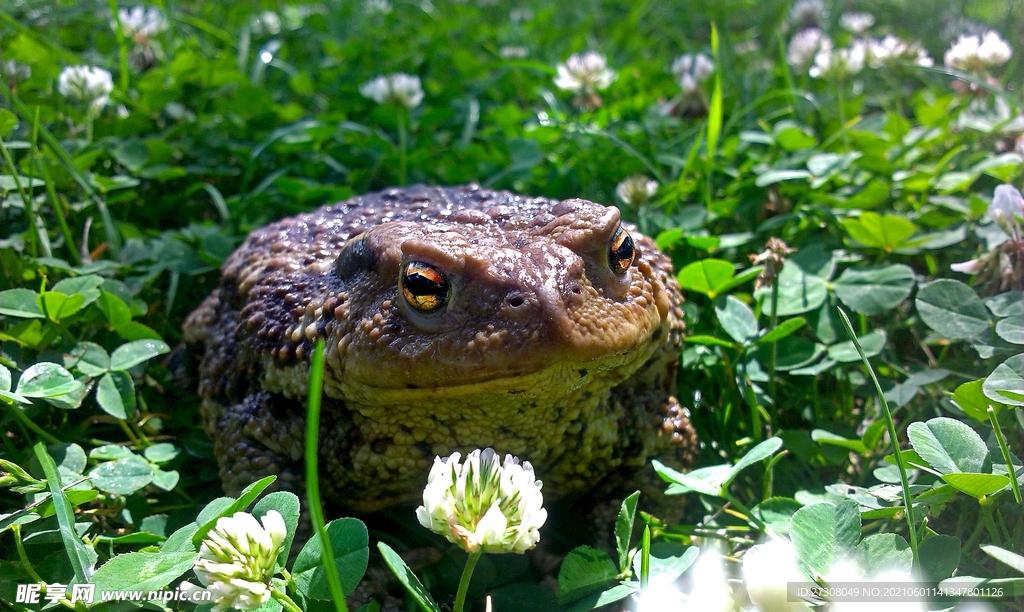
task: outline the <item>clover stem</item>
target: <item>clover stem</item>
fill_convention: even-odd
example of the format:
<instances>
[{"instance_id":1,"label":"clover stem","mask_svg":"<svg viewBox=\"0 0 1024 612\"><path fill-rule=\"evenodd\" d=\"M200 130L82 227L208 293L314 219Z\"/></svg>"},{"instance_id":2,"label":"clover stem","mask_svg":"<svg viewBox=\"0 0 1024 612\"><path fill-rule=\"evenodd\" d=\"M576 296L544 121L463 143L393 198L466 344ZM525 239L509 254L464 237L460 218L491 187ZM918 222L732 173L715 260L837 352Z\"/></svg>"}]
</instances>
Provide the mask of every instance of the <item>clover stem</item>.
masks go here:
<instances>
[{"instance_id":1,"label":"clover stem","mask_svg":"<svg viewBox=\"0 0 1024 612\"><path fill-rule=\"evenodd\" d=\"M302 612L301 608L284 592L272 586L271 589L271 596L282 605L283 609L289 612Z\"/></svg>"},{"instance_id":2,"label":"clover stem","mask_svg":"<svg viewBox=\"0 0 1024 612\"><path fill-rule=\"evenodd\" d=\"M458 588L457 595L455 600L453 612L463 612L465 601L472 576L476 565L483 553L481 552L470 553L463 571Z\"/></svg>"},{"instance_id":3,"label":"clover stem","mask_svg":"<svg viewBox=\"0 0 1024 612\"><path fill-rule=\"evenodd\" d=\"M48 584L37 572L28 558L22 541L21 534L20 524L16 523L12 525L12 530L18 555L24 569L31 579L37 583L45 585Z\"/></svg>"},{"instance_id":4,"label":"clover stem","mask_svg":"<svg viewBox=\"0 0 1024 612\"><path fill-rule=\"evenodd\" d=\"M772 341L769 346L768 358L769 380L769 396L776 407L776 374L777 352L777 342ZM779 284L778 274L776 274L772 281L770 313L769 333L777 327L778 321L778 306ZM772 433L777 431L776 415L777 410L773 409L770 413L770 417Z\"/></svg>"},{"instance_id":5,"label":"clover stem","mask_svg":"<svg viewBox=\"0 0 1024 612\"><path fill-rule=\"evenodd\" d=\"M1016 470L1004 436L993 408L990 404L987 408L988 416L993 428L997 442L1006 463L1011 486L1016 502L1024 508L1024 503L1017 479Z\"/></svg>"},{"instance_id":6,"label":"clover stem","mask_svg":"<svg viewBox=\"0 0 1024 612\"><path fill-rule=\"evenodd\" d=\"M863 350L846 312L841 308L837 307L841 320L873 382L886 424L893 448L893 453L900 476L903 501L905 509L905 516L908 526L909 542L913 557L913 566L918 569L920 565L917 530L907 470L907 464L901 450L896 425L875 372Z\"/></svg>"}]
</instances>

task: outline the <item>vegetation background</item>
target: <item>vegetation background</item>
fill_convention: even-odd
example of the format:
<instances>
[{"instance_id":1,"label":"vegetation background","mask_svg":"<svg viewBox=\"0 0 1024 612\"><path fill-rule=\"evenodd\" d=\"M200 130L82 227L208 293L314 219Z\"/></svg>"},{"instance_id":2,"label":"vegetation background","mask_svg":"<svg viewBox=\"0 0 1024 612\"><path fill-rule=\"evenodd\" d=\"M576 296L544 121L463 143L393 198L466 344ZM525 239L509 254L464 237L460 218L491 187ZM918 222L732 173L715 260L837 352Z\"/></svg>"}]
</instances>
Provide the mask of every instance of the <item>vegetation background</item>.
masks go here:
<instances>
[{"instance_id":1,"label":"vegetation background","mask_svg":"<svg viewBox=\"0 0 1024 612\"><path fill-rule=\"evenodd\" d=\"M654 572L690 595L697 547L715 551L725 604L769 610L749 551L769 534L791 542L803 578L824 581L838 558L856 559L862 579L892 568L929 580L1024 589L1024 518L1019 490L1024 419L1024 201L1004 184L1019 186L1024 146L1020 98L1024 4L1000 1L525 2L487 1L158 2L147 12L114 1L8 0L0 15L0 329L0 608L39 609L15 603L17 583L92 583L111 588L160 588L190 577L199 545L218 518L248 508L266 482L239 499L221 498L211 444L198 425L195 393L181 382L180 344L182 319L217 284L217 268L247 233L271 220L395 184L480 184L524 193L616 204L672 257L687 295L688 342L681 356L679 395L704 441L702 465L721 467L684 475L661 468L671 492L690 497L685 523L669 525L642 513L655 547L619 537L618 560L588 548L568 556L556 589L514 555L484 556L469 593L474 606L490 594L495 610L589 609L619 597L640 606ZM409 534L367 533L347 522L338 554L346 593L361 580L372 539L405 551L428 542L409 517ZM438 562L416 568L427 590L445 602L455 593L465 555L454 547ZM291 580L280 583L304 610L331 605L329 594ZM995 30L1009 44L955 51L962 38ZM401 73L416 77L391 90L366 86L376 78ZM297 512L298 502L278 497L255 514ZM851 316L856 345L843 325L840 307ZM381 603L398 606L402 591L394 589ZM433 609L414 594L403 605ZM659 595L682 606L682 593Z\"/></svg>"}]
</instances>

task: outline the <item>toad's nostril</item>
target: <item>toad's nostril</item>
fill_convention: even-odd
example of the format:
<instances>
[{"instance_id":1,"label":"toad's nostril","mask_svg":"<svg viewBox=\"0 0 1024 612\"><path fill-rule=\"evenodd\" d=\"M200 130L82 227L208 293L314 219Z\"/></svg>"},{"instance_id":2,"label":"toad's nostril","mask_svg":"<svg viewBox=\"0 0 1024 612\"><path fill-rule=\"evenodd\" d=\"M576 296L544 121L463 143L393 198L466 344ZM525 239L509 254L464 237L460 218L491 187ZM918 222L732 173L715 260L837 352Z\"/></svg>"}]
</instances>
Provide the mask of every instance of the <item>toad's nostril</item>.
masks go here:
<instances>
[{"instance_id":1,"label":"toad's nostril","mask_svg":"<svg viewBox=\"0 0 1024 612\"><path fill-rule=\"evenodd\" d=\"M578 295L577 296L582 294L582 289L580 286L576 285L572 287L568 290L574 295Z\"/></svg>"},{"instance_id":2,"label":"toad's nostril","mask_svg":"<svg viewBox=\"0 0 1024 612\"><path fill-rule=\"evenodd\" d=\"M511 307L516 308L521 307L525 302L524 297L518 296L513 296L509 298L508 303Z\"/></svg>"}]
</instances>

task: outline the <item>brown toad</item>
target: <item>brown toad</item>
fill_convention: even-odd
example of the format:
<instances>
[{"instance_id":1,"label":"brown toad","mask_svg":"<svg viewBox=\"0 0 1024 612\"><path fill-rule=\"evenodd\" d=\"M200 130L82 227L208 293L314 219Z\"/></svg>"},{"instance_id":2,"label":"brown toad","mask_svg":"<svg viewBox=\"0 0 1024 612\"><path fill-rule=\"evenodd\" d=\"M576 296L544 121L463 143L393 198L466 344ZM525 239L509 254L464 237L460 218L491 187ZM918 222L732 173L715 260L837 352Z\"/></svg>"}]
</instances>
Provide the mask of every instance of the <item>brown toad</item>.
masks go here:
<instances>
[{"instance_id":1,"label":"brown toad","mask_svg":"<svg viewBox=\"0 0 1024 612\"><path fill-rule=\"evenodd\" d=\"M324 498L362 513L417 501L434 456L488 446L533 462L548 497L576 496L599 487L625 485L656 456L678 466L688 462L696 441L686 415L672 396L683 328L680 293L668 258L632 226L620 222L619 210L582 200L556 201L466 186L451 188L416 186L370 194L274 223L252 233L224 265L221 284L185 323L186 341L201 345L200 391L205 429L213 439L225 489L233 493L265 474L278 474L283 487L301 490L305 408L310 354L318 337L326 341L326 364L319 453Z\"/></svg>"}]
</instances>

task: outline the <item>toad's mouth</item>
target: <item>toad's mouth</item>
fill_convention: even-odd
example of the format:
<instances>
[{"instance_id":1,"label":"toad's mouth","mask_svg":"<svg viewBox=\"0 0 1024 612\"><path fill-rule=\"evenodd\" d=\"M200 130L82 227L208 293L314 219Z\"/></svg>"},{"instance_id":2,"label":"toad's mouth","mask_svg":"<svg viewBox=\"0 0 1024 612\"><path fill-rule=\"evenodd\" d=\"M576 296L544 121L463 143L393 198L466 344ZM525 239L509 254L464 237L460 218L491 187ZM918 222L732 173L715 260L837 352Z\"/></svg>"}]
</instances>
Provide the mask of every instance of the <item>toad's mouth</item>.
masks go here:
<instances>
[{"instance_id":1,"label":"toad's mouth","mask_svg":"<svg viewBox=\"0 0 1024 612\"><path fill-rule=\"evenodd\" d=\"M477 377L470 383L395 388L380 384L380 379L364 379L352 376L336 376L328 359L324 379L324 392L327 396L360 405L387 406L402 404L439 402L474 397L487 401L503 403L513 396L518 401L527 401L531 398L566 396L591 385L614 386L634 373L649 359L658 347L658 343L648 343L633 350L586 360L564 360L549 364L532 372L511 375L495 372L493 377L483 378ZM304 402L308 391L309 366L305 363L281 367L274 359L266 359L263 364L265 373L264 389Z\"/></svg>"}]
</instances>

